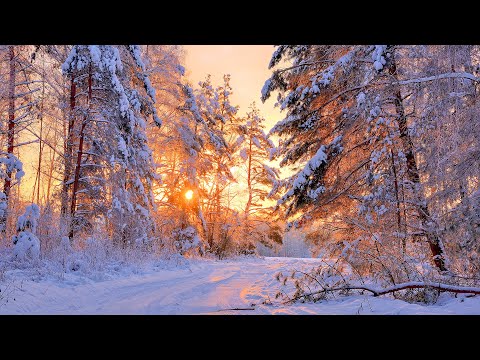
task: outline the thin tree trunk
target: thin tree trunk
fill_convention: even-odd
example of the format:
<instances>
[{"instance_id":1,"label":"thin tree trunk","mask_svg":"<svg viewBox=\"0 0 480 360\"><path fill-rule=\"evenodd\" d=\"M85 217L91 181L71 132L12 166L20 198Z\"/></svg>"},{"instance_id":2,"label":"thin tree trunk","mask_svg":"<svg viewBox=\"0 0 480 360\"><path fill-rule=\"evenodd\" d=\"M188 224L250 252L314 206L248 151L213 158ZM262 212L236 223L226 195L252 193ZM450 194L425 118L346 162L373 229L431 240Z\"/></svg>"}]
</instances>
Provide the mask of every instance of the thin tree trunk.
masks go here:
<instances>
[{"instance_id":1,"label":"thin tree trunk","mask_svg":"<svg viewBox=\"0 0 480 360\"><path fill-rule=\"evenodd\" d=\"M416 209L427 239L433 259L434 263L440 271L446 271L445 257L443 245L441 240L433 228L431 230L431 218L429 210L426 203L426 200L421 191L420 184L420 178L414 152L414 147L407 124L407 118L403 104L401 93L399 85L394 85L394 100L400 136L406 160L408 178L413 185L412 190L416 199ZM390 74L398 81L395 57L395 50L390 47L391 51L391 55L388 69Z\"/></svg>"},{"instance_id":2,"label":"thin tree trunk","mask_svg":"<svg viewBox=\"0 0 480 360\"><path fill-rule=\"evenodd\" d=\"M72 196L71 206L70 210L71 218L71 222L69 234L69 238L72 239L74 234L74 223L76 208L77 193L79 184L81 161L83 155L84 133L85 128L87 121L86 117L82 124L80 133L79 146L77 154L77 158L74 176Z\"/></svg>"},{"instance_id":3,"label":"thin tree trunk","mask_svg":"<svg viewBox=\"0 0 480 360\"><path fill-rule=\"evenodd\" d=\"M8 122L7 145L7 151L8 155L13 154L14 150L15 120L15 55L14 46L10 45L8 48L9 58L9 74L8 103ZM4 212L1 220L1 227L3 232L6 231L7 222L9 206L9 201L11 189L11 180L12 174L11 167L7 166L6 176L3 191L5 195L7 204L7 208Z\"/></svg>"},{"instance_id":4,"label":"thin tree trunk","mask_svg":"<svg viewBox=\"0 0 480 360\"><path fill-rule=\"evenodd\" d=\"M245 219L244 232L245 240L248 239L249 221L249 216L251 207L252 199L251 173L252 163L252 139L250 135L249 140L249 154L247 168L247 182L248 198L247 203L245 209Z\"/></svg>"},{"instance_id":5,"label":"thin tree trunk","mask_svg":"<svg viewBox=\"0 0 480 360\"><path fill-rule=\"evenodd\" d=\"M61 213L62 217L66 217L72 213L68 214L68 206L69 198L68 194L69 186L69 182L71 177L73 161L73 133L75 122L76 93L76 86L74 74L73 73L71 78L70 95L70 108L67 133L66 138L64 161L64 175L62 188L61 207Z\"/></svg>"},{"instance_id":6,"label":"thin tree trunk","mask_svg":"<svg viewBox=\"0 0 480 360\"><path fill-rule=\"evenodd\" d=\"M51 151L51 157L49 171L49 175L47 183L46 203L46 204L50 204L50 199L51 189L53 174L55 163L55 152L53 151Z\"/></svg>"},{"instance_id":7,"label":"thin tree trunk","mask_svg":"<svg viewBox=\"0 0 480 360\"><path fill-rule=\"evenodd\" d=\"M398 179L397 178L396 165L395 165L393 149L391 149L391 157L392 167L394 178L394 184L396 203L396 208L397 224L399 235L401 234L402 234L402 236L401 244L402 246L402 251L404 255L406 252L406 241L405 234L403 234L402 233L401 221L401 213L399 195Z\"/></svg>"},{"instance_id":8,"label":"thin tree trunk","mask_svg":"<svg viewBox=\"0 0 480 360\"><path fill-rule=\"evenodd\" d=\"M35 194L36 189L36 203L39 204L40 202L40 190L41 170L42 158L44 145L42 141L43 137L43 121L44 103L45 87L45 83L43 80L42 85L42 95L40 113L40 117L39 144L38 168L37 171L34 185L33 190L32 198L32 202L34 202ZM45 77L45 73L43 70L43 77Z\"/></svg>"},{"instance_id":9,"label":"thin tree trunk","mask_svg":"<svg viewBox=\"0 0 480 360\"><path fill-rule=\"evenodd\" d=\"M223 240L223 236L221 228L221 222L220 218L221 214L221 196L222 190L220 187L221 172L221 168L223 157L223 153L217 157L217 166L215 191L214 200L214 212L212 217L213 223L213 232L211 242L211 247L215 241L219 244L220 254L221 252L222 244L221 243ZM224 127L222 122L220 128L221 133L223 134Z\"/></svg>"},{"instance_id":10,"label":"thin tree trunk","mask_svg":"<svg viewBox=\"0 0 480 360\"><path fill-rule=\"evenodd\" d=\"M71 218L69 234L69 240L73 239L74 233L74 223L76 210L77 200L77 195L79 184L81 164L82 161L85 132L85 128L89 120L90 112L91 111L87 111L87 113L83 120L80 131L79 138L79 144L75 169L73 184L72 197L70 210ZM89 108L92 95L92 75L91 64L90 66L88 80L88 100L87 98L88 108Z\"/></svg>"}]
</instances>

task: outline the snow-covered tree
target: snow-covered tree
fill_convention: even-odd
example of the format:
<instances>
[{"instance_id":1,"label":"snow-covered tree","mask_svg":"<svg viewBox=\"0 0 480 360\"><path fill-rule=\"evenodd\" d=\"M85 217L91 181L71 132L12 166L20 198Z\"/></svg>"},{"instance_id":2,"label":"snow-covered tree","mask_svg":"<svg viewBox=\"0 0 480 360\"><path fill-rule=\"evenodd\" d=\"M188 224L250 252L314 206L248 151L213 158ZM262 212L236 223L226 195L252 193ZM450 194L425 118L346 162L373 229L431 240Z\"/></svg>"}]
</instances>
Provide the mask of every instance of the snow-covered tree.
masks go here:
<instances>
[{"instance_id":1,"label":"snow-covered tree","mask_svg":"<svg viewBox=\"0 0 480 360\"><path fill-rule=\"evenodd\" d=\"M157 144L163 151L157 154L160 165L159 170L162 176L162 181L156 195L158 205L160 210L164 215L159 220L160 226L165 228L175 238L186 229L190 227L194 228L197 234L203 234L197 238L202 242L208 229L203 213L200 200L202 194L201 181L212 169L211 159L205 151L205 147L221 149L226 142L219 134L209 127L208 120L202 113L194 89L180 78L175 84L176 88L172 93L176 95L177 106L172 107L171 115L165 118L165 122L157 137ZM178 75L183 75L183 68L177 67ZM189 190L192 195L191 199L187 199L186 194Z\"/></svg>"},{"instance_id":2,"label":"snow-covered tree","mask_svg":"<svg viewBox=\"0 0 480 360\"><path fill-rule=\"evenodd\" d=\"M12 241L14 245L13 256L18 260L38 260L40 253L40 242L36 235L37 224L40 216L40 209L37 204L32 204L26 207L25 214L19 216L16 227L17 235L12 236Z\"/></svg>"},{"instance_id":3,"label":"snow-covered tree","mask_svg":"<svg viewBox=\"0 0 480 360\"><path fill-rule=\"evenodd\" d=\"M336 227L344 230L343 236L373 244L381 243L385 237L400 239L391 243L391 248L404 243L406 236L423 237L429 246L433 261L440 270L446 270L444 247L438 233L438 228L428 206L420 176L417 154L409 126L409 115L403 92L406 84L417 82L418 74L408 72L396 46L324 46L278 46L272 57L270 68L275 67L282 59L288 62L287 67L276 69L262 90L262 100L268 98L272 91L279 90L278 102L281 109L287 112L285 119L275 125L270 133L282 137L275 156L282 157L280 166L293 165L300 166L290 177L278 183L273 189L273 193L283 189L284 193L278 204L285 209L287 216L301 215L293 223L297 225L315 218L334 220ZM402 220L399 216L405 204L414 212ZM396 230L384 225L389 223L389 219L397 223ZM383 234L375 234L379 229Z\"/></svg>"},{"instance_id":4,"label":"snow-covered tree","mask_svg":"<svg viewBox=\"0 0 480 360\"><path fill-rule=\"evenodd\" d=\"M177 228L172 232L172 236L174 241L173 243L175 247L179 254L184 255L187 253L195 250L199 250L201 255L203 252L203 244L200 238L196 229L192 226L188 226L184 228Z\"/></svg>"},{"instance_id":5,"label":"snow-covered tree","mask_svg":"<svg viewBox=\"0 0 480 360\"><path fill-rule=\"evenodd\" d=\"M199 83L200 87L197 91L196 95L200 113L208 125L208 131L215 133L223 142L213 142L206 144L203 156L212 168L203 178L201 184L201 193L203 200L203 210L207 224L207 238L211 251L221 254L231 240L230 227L227 224L233 215L229 210L228 206L225 206L228 201L225 197L226 190L235 180L231 172L236 160L233 156L239 121L237 115L238 107L231 104L232 88L230 84L230 75L224 75L222 84L214 89L209 75L206 80Z\"/></svg>"},{"instance_id":6,"label":"snow-covered tree","mask_svg":"<svg viewBox=\"0 0 480 360\"><path fill-rule=\"evenodd\" d=\"M240 135L237 141L239 150L238 154L243 164L241 167L242 171L242 180L246 182L247 192L247 199L244 210L242 245L247 248L254 249L256 242L260 242L265 245L271 246L271 242L281 240L278 227L270 218L271 208L266 203L269 190L278 180L279 176L278 170L271 166L267 165L270 154L270 150L275 147L272 141L268 138L264 131L265 127L264 123L265 119L261 115L259 110L253 102L243 124L239 126L239 131Z\"/></svg>"},{"instance_id":7,"label":"snow-covered tree","mask_svg":"<svg viewBox=\"0 0 480 360\"><path fill-rule=\"evenodd\" d=\"M0 192L0 218L4 218L4 221L0 223L1 229L5 230L5 221L7 216L8 206L8 198L7 193L9 193L11 186L17 184L25 174L23 170L23 163L12 153L6 152L0 159L0 179L4 180L4 182L9 184L5 190Z\"/></svg>"},{"instance_id":8,"label":"snow-covered tree","mask_svg":"<svg viewBox=\"0 0 480 360\"><path fill-rule=\"evenodd\" d=\"M450 45L419 46L412 49L406 48L400 49L399 53L406 69L416 74L421 72L422 76L409 76L417 79L404 85L404 92L410 95L404 101L408 109L415 112L419 122L411 122L410 131L414 144L417 149L417 163L425 190L430 211L434 214L439 233L445 240L445 247L450 253L451 266L461 271L478 272L480 264L478 260L479 246L478 240L479 230L478 166L480 162L478 134L479 128L475 124L478 111L477 93L479 52L478 46L466 45L460 46Z\"/></svg>"},{"instance_id":9,"label":"snow-covered tree","mask_svg":"<svg viewBox=\"0 0 480 360\"><path fill-rule=\"evenodd\" d=\"M152 154L147 142L145 131L148 117L152 115L154 123L160 126L161 122L154 107L155 93L146 74L139 47L134 45L118 46L75 45L62 67L64 74L72 78L75 89L75 103L70 108L72 123L69 127L79 139L72 177L67 183L72 183L70 212L72 219L69 236L73 237L74 231L91 226L95 218L102 215L109 224L110 233L115 241L124 246L132 241L144 241L153 230L150 214L150 210L153 205L152 183L156 178Z\"/></svg>"},{"instance_id":10,"label":"snow-covered tree","mask_svg":"<svg viewBox=\"0 0 480 360\"><path fill-rule=\"evenodd\" d=\"M37 102L34 95L39 89L32 75L32 66L29 60L29 55L32 47L28 46L21 46L10 45L6 46L0 46L1 66L2 72L0 75L0 79L3 84L0 96L2 118L6 119L6 123L1 126L1 132L5 137L2 141L2 148L0 152L0 161L1 167L0 174L0 178L3 182L3 193L0 207L3 209L0 219L0 230L6 231L8 211L8 206L11 195L12 186L19 183L24 174L22 163L18 157L18 150L22 145L26 145L30 142L21 143L18 141L19 137L19 133L26 129L31 123L36 113L35 108Z\"/></svg>"}]
</instances>

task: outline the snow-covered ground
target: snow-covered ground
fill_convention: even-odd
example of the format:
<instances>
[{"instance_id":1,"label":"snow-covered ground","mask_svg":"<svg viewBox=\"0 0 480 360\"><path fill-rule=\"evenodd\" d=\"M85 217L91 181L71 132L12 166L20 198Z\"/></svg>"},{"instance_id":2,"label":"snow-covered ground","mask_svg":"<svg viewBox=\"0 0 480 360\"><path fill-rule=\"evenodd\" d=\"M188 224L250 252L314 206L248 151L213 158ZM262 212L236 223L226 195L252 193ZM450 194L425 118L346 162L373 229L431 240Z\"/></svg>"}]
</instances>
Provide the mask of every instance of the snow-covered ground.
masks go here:
<instances>
[{"instance_id":1,"label":"snow-covered ground","mask_svg":"<svg viewBox=\"0 0 480 360\"><path fill-rule=\"evenodd\" d=\"M370 295L356 295L323 302L289 305L283 305L274 297L279 287L274 275L280 271L287 272L293 268L308 267L314 264L318 260L305 258L243 258L234 260L219 261L207 260L192 260L183 264L166 266L160 262L133 272L121 272L117 275L95 280L79 276L68 276L62 279L42 276L32 280L20 272L6 274L0 285L0 314L246 314L250 315L255 314L480 314L480 297L467 297L463 295L456 298L444 293L436 305L412 304L386 297L375 298ZM274 304L268 305L262 303L269 299Z\"/></svg>"}]
</instances>

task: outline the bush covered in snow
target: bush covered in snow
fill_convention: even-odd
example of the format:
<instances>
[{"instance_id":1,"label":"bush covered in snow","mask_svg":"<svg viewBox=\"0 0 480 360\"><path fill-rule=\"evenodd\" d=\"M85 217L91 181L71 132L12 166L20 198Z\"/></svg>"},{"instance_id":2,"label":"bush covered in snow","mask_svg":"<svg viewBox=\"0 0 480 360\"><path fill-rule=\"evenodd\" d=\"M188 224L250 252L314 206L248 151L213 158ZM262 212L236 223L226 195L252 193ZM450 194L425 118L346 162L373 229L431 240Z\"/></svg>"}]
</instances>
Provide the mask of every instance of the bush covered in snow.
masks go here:
<instances>
[{"instance_id":1,"label":"bush covered in snow","mask_svg":"<svg viewBox=\"0 0 480 360\"><path fill-rule=\"evenodd\" d=\"M32 204L26 208L25 213L18 218L16 229L18 233L11 238L15 247L13 252L15 259L22 260L38 260L40 255L40 242L36 235L37 222L40 216L40 210L37 204Z\"/></svg>"},{"instance_id":2,"label":"bush covered in snow","mask_svg":"<svg viewBox=\"0 0 480 360\"><path fill-rule=\"evenodd\" d=\"M201 253L203 253L203 244L196 230L191 226L189 226L184 229L176 229L172 232L172 236L174 240L174 245L178 252L183 255L187 253L191 253L197 250Z\"/></svg>"}]
</instances>

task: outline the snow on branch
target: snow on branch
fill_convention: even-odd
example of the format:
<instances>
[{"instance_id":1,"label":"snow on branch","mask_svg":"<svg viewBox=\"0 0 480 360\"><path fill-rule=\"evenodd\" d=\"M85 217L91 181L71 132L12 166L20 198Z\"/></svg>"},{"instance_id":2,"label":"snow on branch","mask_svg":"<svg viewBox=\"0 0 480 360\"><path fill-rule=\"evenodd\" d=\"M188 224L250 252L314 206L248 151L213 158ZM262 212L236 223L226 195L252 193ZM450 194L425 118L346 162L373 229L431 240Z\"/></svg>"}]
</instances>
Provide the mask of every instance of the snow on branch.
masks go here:
<instances>
[{"instance_id":1,"label":"snow on branch","mask_svg":"<svg viewBox=\"0 0 480 360\"><path fill-rule=\"evenodd\" d=\"M372 287L361 285L344 286L333 288L325 288L321 290L305 294L301 294L286 301L286 303L292 303L303 298L304 299L308 299L315 295L331 292L355 290L363 290L372 293L374 297L376 297L402 290L409 289L427 289L427 288L445 292L462 293L480 295L480 287L469 287L438 283L416 282L407 282L388 287L383 289L377 289Z\"/></svg>"},{"instance_id":2,"label":"snow on branch","mask_svg":"<svg viewBox=\"0 0 480 360\"><path fill-rule=\"evenodd\" d=\"M476 77L472 74L465 72L458 73L456 72L452 72L450 73L446 73L432 76L413 79L406 80L402 80L394 83L396 83L401 85L405 85L413 83L417 83L433 81L443 79L459 78L463 79L467 79L476 82L480 82L480 78Z\"/></svg>"}]
</instances>

